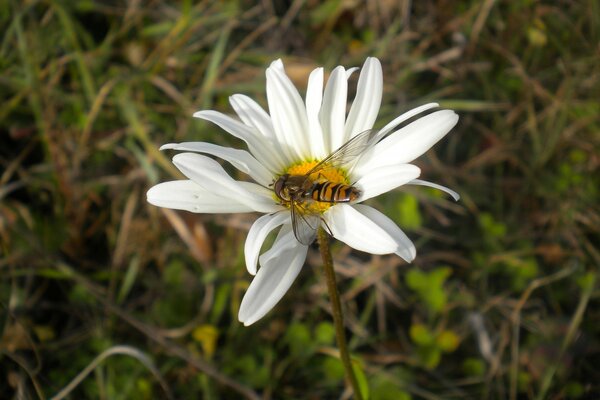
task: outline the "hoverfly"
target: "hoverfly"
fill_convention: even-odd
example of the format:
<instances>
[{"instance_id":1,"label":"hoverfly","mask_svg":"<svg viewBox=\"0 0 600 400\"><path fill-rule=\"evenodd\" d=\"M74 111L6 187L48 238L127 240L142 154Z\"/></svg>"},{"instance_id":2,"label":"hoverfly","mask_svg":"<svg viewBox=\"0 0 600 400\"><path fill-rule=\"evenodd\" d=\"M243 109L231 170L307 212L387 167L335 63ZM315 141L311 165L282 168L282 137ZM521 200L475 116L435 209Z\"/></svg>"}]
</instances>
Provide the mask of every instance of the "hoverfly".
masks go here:
<instances>
[{"instance_id":1,"label":"hoverfly","mask_svg":"<svg viewBox=\"0 0 600 400\"><path fill-rule=\"evenodd\" d=\"M309 245L314 241L319 224L322 220L320 213L311 209L311 204L317 202L334 204L351 202L357 200L361 193L359 189L350 184L331 182L324 177L323 172L329 169L335 169L348 166L377 142L374 130L368 130L358 134L327 156L307 172L301 175L282 174L273 184L274 192L281 202L290 208L293 232L297 240L304 245ZM328 230L332 232L323 220Z\"/></svg>"}]
</instances>

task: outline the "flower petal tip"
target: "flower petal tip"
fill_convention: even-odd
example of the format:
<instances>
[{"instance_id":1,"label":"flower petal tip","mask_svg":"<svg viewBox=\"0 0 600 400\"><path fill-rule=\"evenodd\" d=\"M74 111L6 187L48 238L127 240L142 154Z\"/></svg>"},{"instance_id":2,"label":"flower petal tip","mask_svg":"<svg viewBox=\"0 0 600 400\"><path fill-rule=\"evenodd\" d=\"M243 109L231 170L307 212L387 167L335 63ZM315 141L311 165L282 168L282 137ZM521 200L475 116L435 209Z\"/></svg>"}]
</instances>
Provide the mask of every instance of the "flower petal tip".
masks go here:
<instances>
[{"instance_id":1,"label":"flower petal tip","mask_svg":"<svg viewBox=\"0 0 600 400\"><path fill-rule=\"evenodd\" d=\"M178 145L177 143L170 143L162 145L159 149L159 151L167 150L171 149L175 149Z\"/></svg>"},{"instance_id":2,"label":"flower petal tip","mask_svg":"<svg viewBox=\"0 0 600 400\"><path fill-rule=\"evenodd\" d=\"M155 190L156 186L152 186L146 193L146 199L148 203L152 204L152 201L151 201L155 192Z\"/></svg>"},{"instance_id":3,"label":"flower petal tip","mask_svg":"<svg viewBox=\"0 0 600 400\"><path fill-rule=\"evenodd\" d=\"M244 309L245 308L241 307L238 313L238 320L246 327L252 325L262 318L263 315L261 315L257 318L254 314L254 313Z\"/></svg>"},{"instance_id":4,"label":"flower petal tip","mask_svg":"<svg viewBox=\"0 0 600 400\"><path fill-rule=\"evenodd\" d=\"M196 118L204 119L206 114L206 110L201 110L196 112L192 115L195 119Z\"/></svg>"},{"instance_id":5,"label":"flower petal tip","mask_svg":"<svg viewBox=\"0 0 600 400\"><path fill-rule=\"evenodd\" d=\"M397 251L394 253L401 258L409 264L413 262L416 257L417 252L415 247L413 243L411 242L410 241L409 246L405 247L398 247Z\"/></svg>"},{"instance_id":6,"label":"flower petal tip","mask_svg":"<svg viewBox=\"0 0 600 400\"><path fill-rule=\"evenodd\" d=\"M180 153L175 155L174 155L172 159L173 164L174 164L178 167L181 165L182 161L189 159L189 155L192 153Z\"/></svg>"},{"instance_id":7,"label":"flower petal tip","mask_svg":"<svg viewBox=\"0 0 600 400\"><path fill-rule=\"evenodd\" d=\"M417 254L416 249L414 246L409 249L409 256L407 260L405 260L409 263L412 263L416 257Z\"/></svg>"},{"instance_id":8,"label":"flower petal tip","mask_svg":"<svg viewBox=\"0 0 600 400\"><path fill-rule=\"evenodd\" d=\"M366 62L365 60L365 65L369 64L375 64L373 65L379 64L380 67L381 65L381 63L379 59L375 57L367 57Z\"/></svg>"},{"instance_id":9,"label":"flower petal tip","mask_svg":"<svg viewBox=\"0 0 600 400\"><path fill-rule=\"evenodd\" d=\"M278 58L280 59L277 59L272 62L267 70L267 71L271 68L278 69L276 70L284 71L284 67L282 59Z\"/></svg>"}]
</instances>

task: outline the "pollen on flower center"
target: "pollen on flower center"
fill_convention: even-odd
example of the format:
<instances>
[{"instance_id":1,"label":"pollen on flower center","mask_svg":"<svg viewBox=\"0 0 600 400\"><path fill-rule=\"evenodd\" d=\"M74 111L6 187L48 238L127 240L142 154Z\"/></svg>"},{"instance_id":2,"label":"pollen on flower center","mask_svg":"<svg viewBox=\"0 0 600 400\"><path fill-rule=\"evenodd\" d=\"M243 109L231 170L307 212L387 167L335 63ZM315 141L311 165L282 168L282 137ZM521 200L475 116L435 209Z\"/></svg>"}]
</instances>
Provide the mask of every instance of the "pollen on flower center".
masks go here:
<instances>
[{"instance_id":1,"label":"pollen on flower center","mask_svg":"<svg viewBox=\"0 0 600 400\"><path fill-rule=\"evenodd\" d=\"M334 183L350 184L349 183L345 173L341 169L330 166L324 166L323 168L319 168L316 172L311 173L310 178L314 181L328 181ZM293 165L286 170L286 173L292 175L305 175L319 163L318 161L308 161Z\"/></svg>"},{"instance_id":2,"label":"pollen on flower center","mask_svg":"<svg viewBox=\"0 0 600 400\"><path fill-rule=\"evenodd\" d=\"M333 191L338 184L349 185L349 181L344 171L338 168L332 166L324 165L309 175L308 179L313 184L323 183L327 182L331 185L318 185L302 191L303 196L297 196L294 202L297 206L298 211L309 214L322 213L335 204L335 201L327 202L317 201L313 200L313 195L312 191L320 190L324 191L324 195L330 198L333 196ZM292 178L298 176L304 176L316 166L319 164L319 161L305 161L291 166L284 172ZM291 201L282 201L278 199L286 207L291 207Z\"/></svg>"}]
</instances>

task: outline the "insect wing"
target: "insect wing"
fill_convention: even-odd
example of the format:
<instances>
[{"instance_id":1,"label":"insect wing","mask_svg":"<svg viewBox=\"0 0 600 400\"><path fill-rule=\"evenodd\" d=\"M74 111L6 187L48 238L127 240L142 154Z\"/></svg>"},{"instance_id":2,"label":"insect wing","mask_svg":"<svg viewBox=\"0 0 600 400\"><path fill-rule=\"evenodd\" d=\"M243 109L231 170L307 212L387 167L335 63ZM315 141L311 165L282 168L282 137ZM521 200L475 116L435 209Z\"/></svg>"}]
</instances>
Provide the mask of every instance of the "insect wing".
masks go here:
<instances>
[{"instance_id":1,"label":"insect wing","mask_svg":"<svg viewBox=\"0 0 600 400\"><path fill-rule=\"evenodd\" d=\"M310 175L323 169L332 167L335 168L340 167L355 159L365 152L375 144L377 143L376 136L377 130L370 129L358 134L334 151L320 162L305 174Z\"/></svg>"},{"instance_id":2,"label":"insect wing","mask_svg":"<svg viewBox=\"0 0 600 400\"><path fill-rule=\"evenodd\" d=\"M300 243L308 246L316 239L316 233L320 223L320 216L317 214L312 214L305 212L303 207L299 203L292 202L290 209L291 213L292 226L295 237Z\"/></svg>"}]
</instances>

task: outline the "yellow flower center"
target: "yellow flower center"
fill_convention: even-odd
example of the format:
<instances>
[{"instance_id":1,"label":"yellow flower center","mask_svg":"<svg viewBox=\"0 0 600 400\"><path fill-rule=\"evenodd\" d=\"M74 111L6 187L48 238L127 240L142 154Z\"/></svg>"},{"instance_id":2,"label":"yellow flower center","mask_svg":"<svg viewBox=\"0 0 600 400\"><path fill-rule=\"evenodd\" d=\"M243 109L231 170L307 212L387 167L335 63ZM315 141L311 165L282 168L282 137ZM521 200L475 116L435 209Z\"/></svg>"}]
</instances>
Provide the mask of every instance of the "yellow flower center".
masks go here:
<instances>
[{"instance_id":1,"label":"yellow flower center","mask_svg":"<svg viewBox=\"0 0 600 400\"><path fill-rule=\"evenodd\" d=\"M325 165L312 172L309 176L309 180L315 183L328 182L335 184L342 184L349 185L350 183L344 170L331 166ZM308 214L313 214L317 213L322 214L334 204L330 202L322 202L303 199L299 199L297 208L300 212ZM304 176L320 162L318 161L306 161L290 166L284 173L293 176ZM289 209L291 202L282 201L278 198L276 199Z\"/></svg>"}]
</instances>

